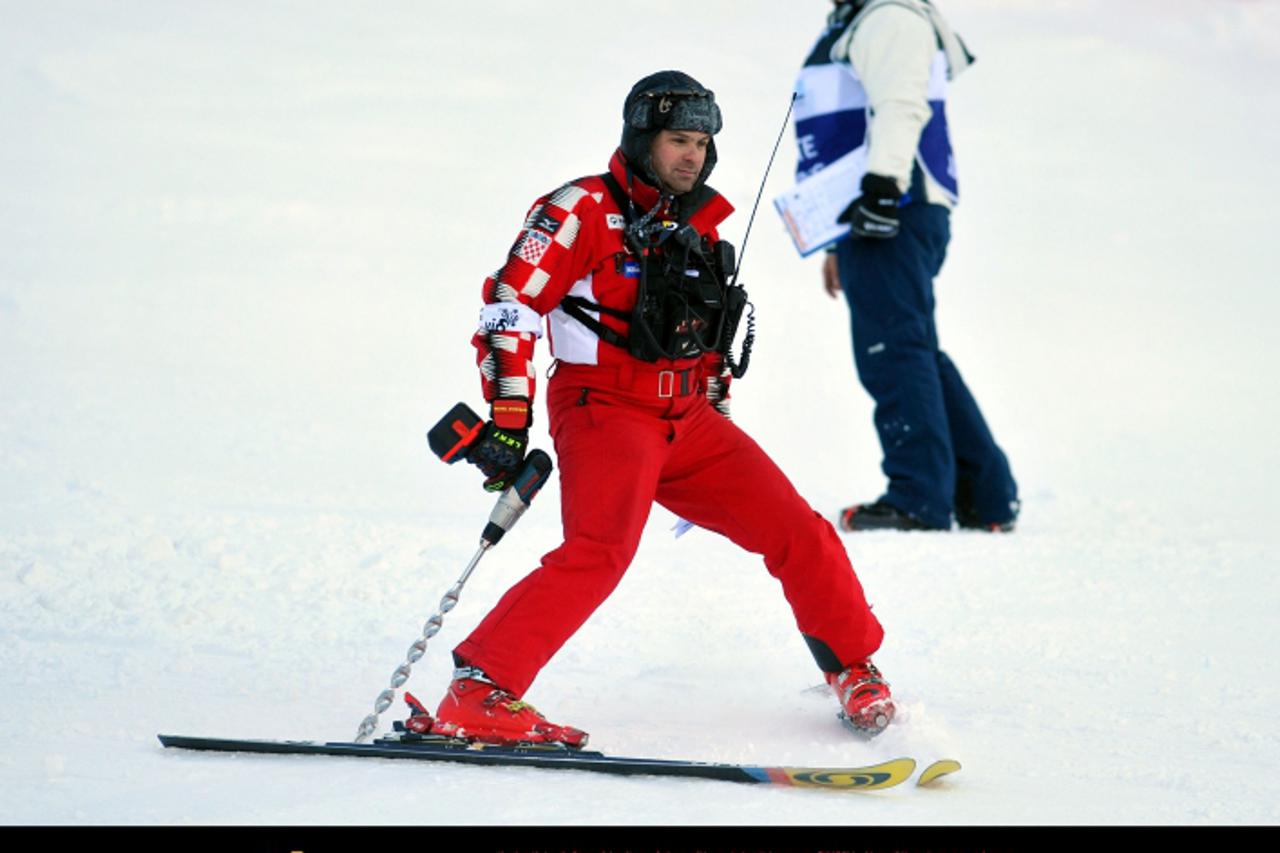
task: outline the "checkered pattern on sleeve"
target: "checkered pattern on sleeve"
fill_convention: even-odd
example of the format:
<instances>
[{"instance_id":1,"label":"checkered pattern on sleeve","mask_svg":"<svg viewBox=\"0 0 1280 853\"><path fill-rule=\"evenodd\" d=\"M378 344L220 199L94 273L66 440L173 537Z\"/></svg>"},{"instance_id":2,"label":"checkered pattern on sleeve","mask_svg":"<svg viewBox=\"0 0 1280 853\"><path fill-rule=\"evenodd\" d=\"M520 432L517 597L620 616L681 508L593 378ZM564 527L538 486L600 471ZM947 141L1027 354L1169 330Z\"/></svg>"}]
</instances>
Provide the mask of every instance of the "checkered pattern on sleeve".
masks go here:
<instances>
[{"instance_id":1,"label":"checkered pattern on sleeve","mask_svg":"<svg viewBox=\"0 0 1280 853\"><path fill-rule=\"evenodd\" d=\"M598 200L574 181L535 201L509 252L504 265L484 281L483 298L486 305L504 302L520 302L543 316L556 307L576 281L586 273L584 262L590 256L581 250L582 217L598 204ZM536 388L536 373L532 361L536 336L526 331L500 330L480 328L473 337L485 400L520 396L532 402Z\"/></svg>"}]
</instances>

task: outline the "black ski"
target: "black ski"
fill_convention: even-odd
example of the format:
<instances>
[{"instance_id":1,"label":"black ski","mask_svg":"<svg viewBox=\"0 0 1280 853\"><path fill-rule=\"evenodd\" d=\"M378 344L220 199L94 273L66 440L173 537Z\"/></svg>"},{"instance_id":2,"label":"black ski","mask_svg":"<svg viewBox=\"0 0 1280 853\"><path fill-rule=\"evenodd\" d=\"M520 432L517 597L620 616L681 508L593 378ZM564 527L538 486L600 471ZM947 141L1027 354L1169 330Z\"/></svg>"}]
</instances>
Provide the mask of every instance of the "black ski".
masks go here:
<instances>
[{"instance_id":1,"label":"black ski","mask_svg":"<svg viewBox=\"0 0 1280 853\"><path fill-rule=\"evenodd\" d=\"M913 758L901 758L865 767L810 768L709 763L695 761L623 757L556 746L493 746L434 736L418 736L403 734L376 739L370 743L231 739L167 735L158 735L164 747L232 752L342 756L453 762L486 765L570 769L624 775L674 776L749 783L836 789L880 790L906 782L916 768Z\"/></svg>"}]
</instances>

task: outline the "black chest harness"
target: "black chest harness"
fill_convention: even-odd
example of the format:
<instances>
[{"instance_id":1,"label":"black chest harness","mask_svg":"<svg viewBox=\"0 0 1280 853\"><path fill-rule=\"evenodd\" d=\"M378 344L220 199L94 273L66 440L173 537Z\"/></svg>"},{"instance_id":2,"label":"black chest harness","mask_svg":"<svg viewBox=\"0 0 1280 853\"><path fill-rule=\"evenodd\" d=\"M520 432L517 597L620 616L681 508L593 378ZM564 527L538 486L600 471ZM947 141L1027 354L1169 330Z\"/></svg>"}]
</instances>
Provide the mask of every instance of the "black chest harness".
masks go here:
<instances>
[{"instance_id":1,"label":"black chest harness","mask_svg":"<svg viewBox=\"0 0 1280 853\"><path fill-rule=\"evenodd\" d=\"M675 223L655 217L661 204L637 219L633 202L610 173L601 176L625 219L624 241L628 250L614 254L617 273L624 274L638 264L636 303L631 311L610 308L570 294L561 301L561 308L607 343L624 349L635 358L648 362L695 357L712 352L721 353L735 378L745 373L754 336L750 316L740 365L733 360L730 350L748 299L744 287L728 283L735 270L734 246L723 240L713 243L696 232L683 213ZM587 312L600 312L628 322L628 334L622 335Z\"/></svg>"}]
</instances>

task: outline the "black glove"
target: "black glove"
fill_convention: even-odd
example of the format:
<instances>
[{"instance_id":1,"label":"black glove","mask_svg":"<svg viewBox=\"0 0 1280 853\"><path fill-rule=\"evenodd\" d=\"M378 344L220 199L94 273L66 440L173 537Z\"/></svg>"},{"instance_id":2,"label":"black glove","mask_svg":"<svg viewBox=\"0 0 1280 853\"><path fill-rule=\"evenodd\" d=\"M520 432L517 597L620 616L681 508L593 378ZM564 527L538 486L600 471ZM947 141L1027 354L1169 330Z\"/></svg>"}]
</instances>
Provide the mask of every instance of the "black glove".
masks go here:
<instances>
[{"instance_id":1,"label":"black glove","mask_svg":"<svg viewBox=\"0 0 1280 853\"><path fill-rule=\"evenodd\" d=\"M838 222L849 223L855 236L867 238L887 239L897 236L899 229L898 203L902 195L894 179L873 173L866 173L861 182L862 194L851 203L837 219Z\"/></svg>"},{"instance_id":2,"label":"black glove","mask_svg":"<svg viewBox=\"0 0 1280 853\"><path fill-rule=\"evenodd\" d=\"M528 430L502 429L492 421L487 421L476 441L468 450L467 461L477 466L486 477L484 487L486 491L504 491L520 471L526 454L528 442Z\"/></svg>"}]
</instances>

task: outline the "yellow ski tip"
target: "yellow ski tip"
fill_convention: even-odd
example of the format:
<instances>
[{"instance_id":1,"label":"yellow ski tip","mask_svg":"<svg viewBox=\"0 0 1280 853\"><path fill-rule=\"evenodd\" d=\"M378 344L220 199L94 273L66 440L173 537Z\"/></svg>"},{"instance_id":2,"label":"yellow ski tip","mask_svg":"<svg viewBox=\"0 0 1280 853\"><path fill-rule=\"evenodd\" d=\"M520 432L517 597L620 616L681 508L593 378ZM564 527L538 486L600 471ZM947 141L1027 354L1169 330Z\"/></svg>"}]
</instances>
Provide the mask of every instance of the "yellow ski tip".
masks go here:
<instances>
[{"instance_id":1,"label":"yellow ski tip","mask_svg":"<svg viewBox=\"0 0 1280 853\"><path fill-rule=\"evenodd\" d=\"M923 770L917 782L918 787L931 784L941 777L955 772L961 769L961 764L957 761L950 759L943 759L934 762Z\"/></svg>"}]
</instances>

